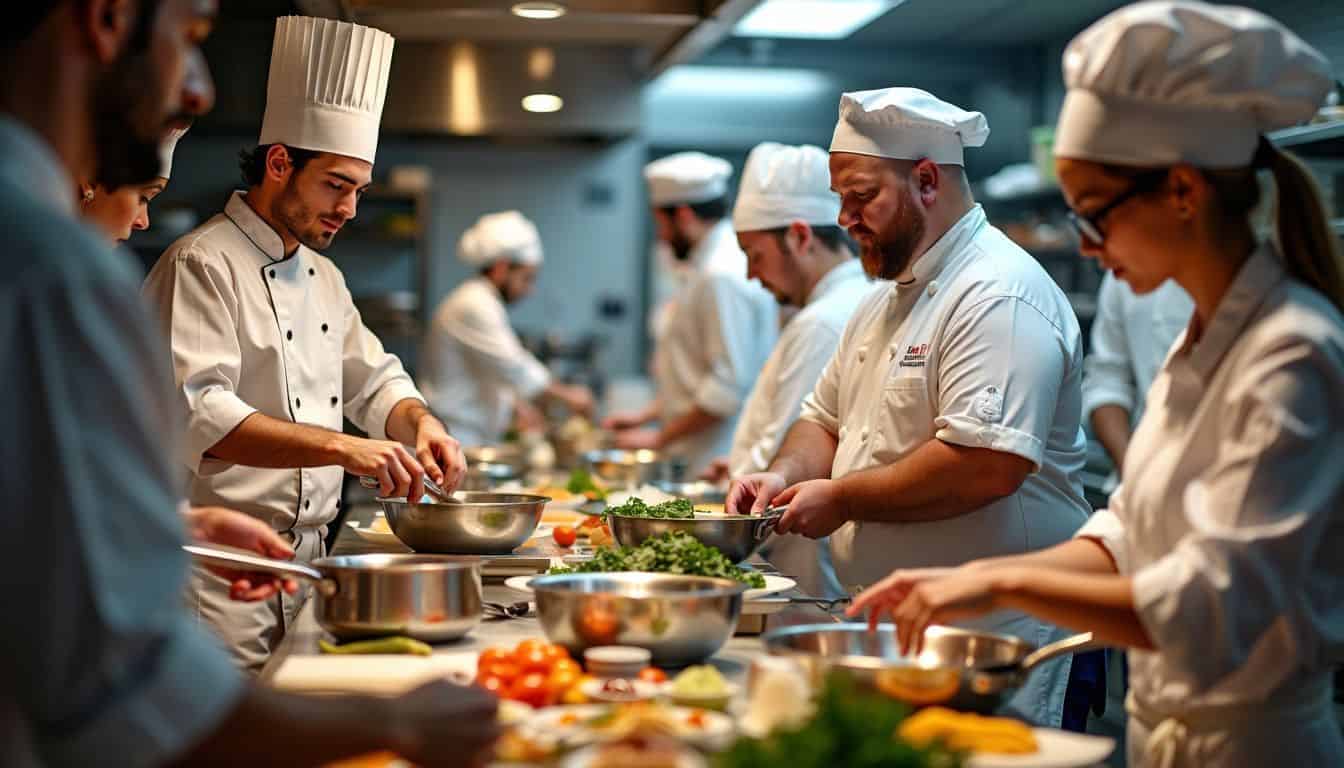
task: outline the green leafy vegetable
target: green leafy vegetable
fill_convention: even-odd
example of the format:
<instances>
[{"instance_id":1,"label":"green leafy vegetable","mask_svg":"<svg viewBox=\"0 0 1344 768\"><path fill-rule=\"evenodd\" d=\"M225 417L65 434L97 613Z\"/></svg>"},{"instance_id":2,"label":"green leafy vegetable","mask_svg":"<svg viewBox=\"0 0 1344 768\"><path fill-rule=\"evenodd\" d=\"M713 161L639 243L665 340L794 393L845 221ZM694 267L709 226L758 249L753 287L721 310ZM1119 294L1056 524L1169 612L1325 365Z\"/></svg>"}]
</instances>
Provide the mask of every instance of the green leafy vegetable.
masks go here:
<instances>
[{"instance_id":1,"label":"green leafy vegetable","mask_svg":"<svg viewBox=\"0 0 1344 768\"><path fill-rule=\"evenodd\" d=\"M561 566L550 569L551 574L572 573L637 571L680 574L734 579L754 588L765 588L765 580L763 574L737 567L718 549L702 543L689 534L679 531L671 531L648 539L638 547L599 548L591 560L576 563L570 567Z\"/></svg>"},{"instance_id":2,"label":"green leafy vegetable","mask_svg":"<svg viewBox=\"0 0 1344 768\"><path fill-rule=\"evenodd\" d=\"M600 500L606 498L606 490L597 484L589 472L581 468L576 468L571 473L566 484L566 490L572 494L589 495Z\"/></svg>"},{"instance_id":3,"label":"green leafy vegetable","mask_svg":"<svg viewBox=\"0 0 1344 768\"><path fill-rule=\"evenodd\" d=\"M629 517L637 517L667 519L695 519L694 507L691 501L686 499L675 499L652 506L648 506L640 497L632 497L623 504L607 508L605 514Z\"/></svg>"},{"instance_id":4,"label":"green leafy vegetable","mask_svg":"<svg viewBox=\"0 0 1344 768\"><path fill-rule=\"evenodd\" d=\"M785 765L795 768L831 768L838 765L847 768L957 768L963 765L963 756L935 744L918 748L896 736L897 727L911 711L906 705L884 696L861 692L848 677L832 674L818 695L815 714L809 722L796 729L779 729L762 739L742 738L714 761L715 768L774 768Z\"/></svg>"}]
</instances>

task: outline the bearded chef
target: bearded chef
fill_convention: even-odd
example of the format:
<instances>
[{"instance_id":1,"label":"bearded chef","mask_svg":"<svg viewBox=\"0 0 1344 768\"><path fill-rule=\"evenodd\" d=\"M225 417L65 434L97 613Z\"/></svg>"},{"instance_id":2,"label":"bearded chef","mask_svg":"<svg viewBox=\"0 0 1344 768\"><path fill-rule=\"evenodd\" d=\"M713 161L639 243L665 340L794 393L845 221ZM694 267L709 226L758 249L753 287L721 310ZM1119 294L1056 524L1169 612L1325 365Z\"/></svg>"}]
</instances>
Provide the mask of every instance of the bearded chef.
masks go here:
<instances>
[{"instance_id":1,"label":"bearded chef","mask_svg":"<svg viewBox=\"0 0 1344 768\"><path fill-rule=\"evenodd\" d=\"M514 409L531 409L530 400L548 399L560 402L572 412L587 415L593 410L593 394L585 387L568 385L555 379L545 365L524 348L508 320L507 305L522 300L531 293L543 261L542 243L536 226L517 210L486 214L461 236L457 258L478 272L444 299L435 313L423 354L425 372L419 383L432 408L447 421L453 433L464 445L491 445L502 440Z\"/></svg>"},{"instance_id":2,"label":"bearded chef","mask_svg":"<svg viewBox=\"0 0 1344 768\"><path fill-rule=\"evenodd\" d=\"M1079 477L1086 447L1080 422L1082 358L1080 329L1066 297L1036 261L990 224L972 197L963 168L963 148L983 145L989 131L985 118L910 87L844 94L830 153L830 180L843 201L839 221L860 244L865 272L886 283L857 308L832 358L768 469L736 480L727 500L729 510L763 512L767 504L788 505L777 531L831 537L831 554L843 586L871 585L894 567L950 567L989 554L1022 552L1064 541L1088 518ZM1069 662L1040 669L1012 701L1015 710L1040 724L1059 725ZM1050 640L1058 630L1022 614L1000 613L983 620L977 628L1020 636L1036 645Z\"/></svg>"},{"instance_id":3,"label":"bearded chef","mask_svg":"<svg viewBox=\"0 0 1344 768\"><path fill-rule=\"evenodd\" d=\"M326 19L285 16L277 21L265 114L258 147L242 159L248 189L234 194L223 212L171 245L148 276L143 292L159 308L170 343L178 398L188 429L183 459L192 472L187 496L193 505L225 506L247 512L286 535L301 560L321 556L326 525L337 515L343 472L378 477L383 495L420 497L424 476L454 488L465 468L459 447L429 410L401 364L362 323L340 271L318 251L328 246L343 224L355 216L358 199L370 182L394 40L382 31ZM294 596L248 605L228 601L228 583L199 567L192 576L192 600L198 615L214 625L241 664L254 670L264 662L301 604ZM370 435L367 439L341 433L344 416Z\"/></svg>"},{"instance_id":4,"label":"bearded chef","mask_svg":"<svg viewBox=\"0 0 1344 768\"><path fill-rule=\"evenodd\" d=\"M746 278L746 259L737 243L728 215L727 190L733 168L727 161L696 152L674 154L651 163L644 168L659 239L671 247L678 261L687 265L685 283L665 311L666 319L653 356L656 399L641 412L611 416L603 426L615 430L617 447L662 449L683 460L693 475L705 470L714 459L729 452L739 412L778 335L778 314L768 294ZM657 427L644 426L656 421Z\"/></svg>"}]
</instances>

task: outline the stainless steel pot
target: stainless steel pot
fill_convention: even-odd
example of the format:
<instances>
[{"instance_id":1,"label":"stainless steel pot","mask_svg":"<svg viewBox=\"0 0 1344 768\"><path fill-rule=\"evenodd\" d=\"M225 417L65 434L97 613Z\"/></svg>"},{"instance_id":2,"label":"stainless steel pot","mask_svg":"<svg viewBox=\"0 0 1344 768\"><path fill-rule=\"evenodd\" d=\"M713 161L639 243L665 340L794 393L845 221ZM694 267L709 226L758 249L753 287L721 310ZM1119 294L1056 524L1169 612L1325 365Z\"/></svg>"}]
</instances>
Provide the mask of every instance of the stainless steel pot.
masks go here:
<instances>
[{"instance_id":1,"label":"stainless steel pot","mask_svg":"<svg viewBox=\"0 0 1344 768\"><path fill-rule=\"evenodd\" d=\"M623 546L638 546L647 539L671 531L684 531L704 544L718 549L733 562L742 562L751 557L769 536L784 508L772 509L764 516L728 515L703 516L692 519L673 519L638 517L608 514L606 520L617 543Z\"/></svg>"},{"instance_id":2,"label":"stainless steel pot","mask_svg":"<svg viewBox=\"0 0 1344 768\"><path fill-rule=\"evenodd\" d=\"M442 642L464 637L480 622L482 613L482 591L478 560L474 558L449 558L423 555L375 554L318 558L307 564L268 559L231 547L187 545L183 548L196 559L207 564L248 571L259 571L314 582L315 617L322 628L341 639L394 635L405 635L429 642Z\"/></svg>"},{"instance_id":3,"label":"stainless steel pot","mask_svg":"<svg viewBox=\"0 0 1344 768\"><path fill-rule=\"evenodd\" d=\"M881 624L871 633L865 623L798 625L769 631L761 638L770 654L792 657L802 663L817 682L829 672L839 671L878 691L916 706L937 705L986 714L994 712L1014 690L1022 685L1031 669L1045 661L1065 654L1106 647L1094 641L1092 633L1077 634L1039 648L1017 637L934 625L925 629L923 650L917 655L902 655L894 624Z\"/></svg>"},{"instance_id":4,"label":"stainless steel pot","mask_svg":"<svg viewBox=\"0 0 1344 768\"><path fill-rule=\"evenodd\" d=\"M436 503L408 504L404 498L377 498L392 531L405 544L418 552L446 554L507 554L527 540L539 524L549 497L529 494L458 492L453 496L459 503L448 504Z\"/></svg>"},{"instance_id":5,"label":"stainless steel pot","mask_svg":"<svg viewBox=\"0 0 1344 768\"><path fill-rule=\"evenodd\" d=\"M631 450L610 449L586 452L583 456L584 466L594 476L610 489L635 489L663 478L667 471L659 453L650 449Z\"/></svg>"},{"instance_id":6,"label":"stainless steel pot","mask_svg":"<svg viewBox=\"0 0 1344 768\"><path fill-rule=\"evenodd\" d=\"M564 646L578 657L586 648L604 645L628 645L649 649L655 663L674 666L700 662L717 652L731 636L740 613L745 585L733 580L659 573L620 572L616 573L585 573L544 576L532 580L539 620L550 642Z\"/></svg>"}]
</instances>

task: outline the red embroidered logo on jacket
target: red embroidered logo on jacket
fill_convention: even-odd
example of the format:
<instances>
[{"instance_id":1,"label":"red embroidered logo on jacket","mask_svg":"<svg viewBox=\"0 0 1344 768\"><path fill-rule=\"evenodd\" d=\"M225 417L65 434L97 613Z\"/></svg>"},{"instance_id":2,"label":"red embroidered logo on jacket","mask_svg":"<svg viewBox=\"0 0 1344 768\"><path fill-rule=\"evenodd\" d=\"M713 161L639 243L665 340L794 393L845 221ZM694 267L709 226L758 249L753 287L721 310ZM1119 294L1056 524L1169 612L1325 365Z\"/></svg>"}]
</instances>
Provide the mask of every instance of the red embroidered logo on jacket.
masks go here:
<instances>
[{"instance_id":1,"label":"red embroidered logo on jacket","mask_svg":"<svg viewBox=\"0 0 1344 768\"><path fill-rule=\"evenodd\" d=\"M926 343L908 346L906 351L899 364L900 367L921 367L925 365L929 345Z\"/></svg>"}]
</instances>

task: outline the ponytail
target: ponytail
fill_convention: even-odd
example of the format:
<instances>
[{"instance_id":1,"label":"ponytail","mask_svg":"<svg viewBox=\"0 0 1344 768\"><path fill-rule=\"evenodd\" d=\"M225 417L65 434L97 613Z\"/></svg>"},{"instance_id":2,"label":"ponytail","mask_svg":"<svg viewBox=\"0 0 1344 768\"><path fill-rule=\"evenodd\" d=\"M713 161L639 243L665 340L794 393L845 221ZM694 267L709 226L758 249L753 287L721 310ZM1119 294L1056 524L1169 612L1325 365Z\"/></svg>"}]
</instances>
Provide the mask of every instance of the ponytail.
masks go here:
<instances>
[{"instance_id":1,"label":"ponytail","mask_svg":"<svg viewBox=\"0 0 1344 768\"><path fill-rule=\"evenodd\" d=\"M1277 189L1275 216L1278 237L1287 273L1321 292L1340 310L1344 312L1344 261L1337 237L1331 228L1329 215L1314 177L1301 161L1291 154L1281 151L1262 136L1255 155L1254 166L1271 170Z\"/></svg>"}]
</instances>

